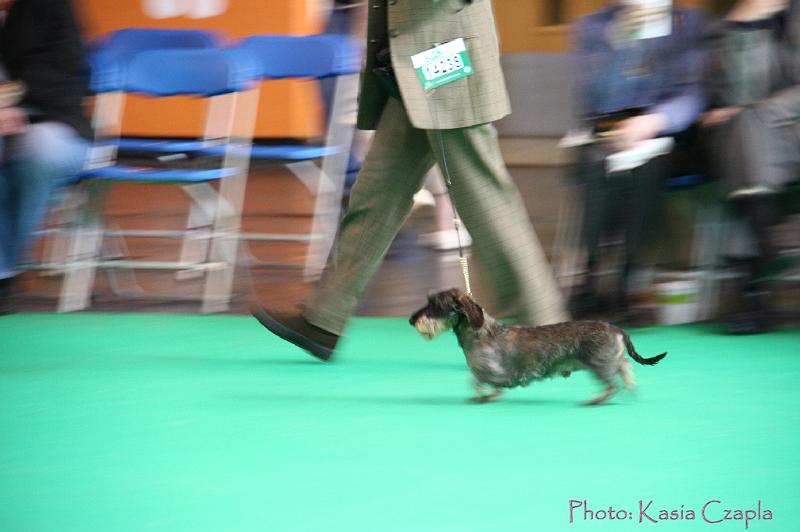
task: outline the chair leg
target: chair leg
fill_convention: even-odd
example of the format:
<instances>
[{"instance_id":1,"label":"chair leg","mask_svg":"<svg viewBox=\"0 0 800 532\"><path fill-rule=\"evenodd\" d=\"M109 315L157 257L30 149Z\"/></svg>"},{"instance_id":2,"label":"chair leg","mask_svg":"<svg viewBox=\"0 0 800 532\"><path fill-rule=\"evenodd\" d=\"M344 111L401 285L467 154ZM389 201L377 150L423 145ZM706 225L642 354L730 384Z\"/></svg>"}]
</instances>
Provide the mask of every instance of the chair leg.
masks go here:
<instances>
[{"instance_id":1,"label":"chair leg","mask_svg":"<svg viewBox=\"0 0 800 532\"><path fill-rule=\"evenodd\" d=\"M203 297L202 312L206 313L223 312L229 309L239 249L241 217L246 183L246 174L222 180L221 184L211 243L209 260L211 267L207 274Z\"/></svg>"},{"instance_id":2,"label":"chair leg","mask_svg":"<svg viewBox=\"0 0 800 532\"><path fill-rule=\"evenodd\" d=\"M327 262L328 257L334 245L341 214L341 204L345 178L351 152L355 127L357 105L358 77L354 75L345 75L337 79L326 139L326 145L342 147L342 151L326 156L322 161L315 201L314 215L308 252L304 273L306 279L314 279L320 276Z\"/></svg>"},{"instance_id":3,"label":"chair leg","mask_svg":"<svg viewBox=\"0 0 800 532\"><path fill-rule=\"evenodd\" d=\"M123 297L140 297L146 293L138 283L135 269L129 268L106 268L105 273L112 291L115 295ZM122 231L106 222L103 228L103 238L97 256L104 261L109 260L124 260L130 256Z\"/></svg>"},{"instance_id":4,"label":"chair leg","mask_svg":"<svg viewBox=\"0 0 800 532\"><path fill-rule=\"evenodd\" d=\"M210 261L214 266L207 273L202 306L202 313L212 313L223 312L229 309L235 273L239 240L238 235L228 234L216 234L211 244Z\"/></svg>"},{"instance_id":5,"label":"chair leg","mask_svg":"<svg viewBox=\"0 0 800 532\"><path fill-rule=\"evenodd\" d=\"M61 275L66 264L69 246L69 230L75 224L75 220L79 214L80 204L80 194L74 191L70 186L59 192L53 206L48 214L48 228L41 231L43 244L41 255L41 262L48 268L40 274L46 276Z\"/></svg>"},{"instance_id":6,"label":"chair leg","mask_svg":"<svg viewBox=\"0 0 800 532\"><path fill-rule=\"evenodd\" d=\"M304 266L304 278L309 279L315 279L320 275L324 268L335 237L341 206L341 192L344 173L341 174L341 180L336 176L330 177L325 171L309 161L287 164L286 167L303 183L314 196L314 204L312 216L309 245Z\"/></svg>"},{"instance_id":7,"label":"chair leg","mask_svg":"<svg viewBox=\"0 0 800 532\"><path fill-rule=\"evenodd\" d=\"M308 280L317 278L321 275L335 241L341 210L341 188L332 183L327 186L321 186L316 196L309 243L303 276ZM320 180L329 181L327 177L321 175Z\"/></svg>"},{"instance_id":8,"label":"chair leg","mask_svg":"<svg viewBox=\"0 0 800 532\"><path fill-rule=\"evenodd\" d=\"M88 308L93 287L96 271L96 264L103 234L100 210L102 192L99 187L91 186L85 194L84 208L79 220L72 232L63 283L58 308L58 312L69 312Z\"/></svg>"},{"instance_id":9,"label":"chair leg","mask_svg":"<svg viewBox=\"0 0 800 532\"><path fill-rule=\"evenodd\" d=\"M193 200L188 217L180 254L180 262L184 264L197 264L205 261L209 255L211 233L210 228L213 223L216 204L216 194L212 187L205 183L181 187ZM203 271L194 268L176 272L177 280L186 280L193 279L203 276Z\"/></svg>"},{"instance_id":10,"label":"chair leg","mask_svg":"<svg viewBox=\"0 0 800 532\"><path fill-rule=\"evenodd\" d=\"M555 258L555 271L565 297L569 298L581 273L586 269L586 260L585 253L580 244L583 215L582 209L579 208L582 194L578 185L564 186L560 204L552 253Z\"/></svg>"},{"instance_id":11,"label":"chair leg","mask_svg":"<svg viewBox=\"0 0 800 532\"><path fill-rule=\"evenodd\" d=\"M719 205L714 205L707 207L701 208L697 215L698 219L695 225L695 234L691 262L692 269L702 271L698 297L700 306L698 318L702 320L711 318L718 307L720 287L719 271L718 267L720 258L724 253L723 247L728 240L730 225L726 219L724 206Z\"/></svg>"}]
</instances>

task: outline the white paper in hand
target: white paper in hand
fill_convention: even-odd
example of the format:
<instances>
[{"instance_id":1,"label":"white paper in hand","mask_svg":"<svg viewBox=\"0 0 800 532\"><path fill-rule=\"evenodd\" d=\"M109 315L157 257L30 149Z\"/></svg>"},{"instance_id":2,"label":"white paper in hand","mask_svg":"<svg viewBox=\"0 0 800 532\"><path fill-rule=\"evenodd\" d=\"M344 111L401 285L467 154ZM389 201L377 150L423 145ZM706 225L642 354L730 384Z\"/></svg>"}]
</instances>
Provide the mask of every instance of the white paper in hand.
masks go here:
<instances>
[{"instance_id":1,"label":"white paper in hand","mask_svg":"<svg viewBox=\"0 0 800 532\"><path fill-rule=\"evenodd\" d=\"M608 175L618 172L628 171L640 167L656 157L670 153L674 146L674 139L671 137L661 137L638 142L633 148L609 155L606 159L606 171Z\"/></svg>"}]
</instances>

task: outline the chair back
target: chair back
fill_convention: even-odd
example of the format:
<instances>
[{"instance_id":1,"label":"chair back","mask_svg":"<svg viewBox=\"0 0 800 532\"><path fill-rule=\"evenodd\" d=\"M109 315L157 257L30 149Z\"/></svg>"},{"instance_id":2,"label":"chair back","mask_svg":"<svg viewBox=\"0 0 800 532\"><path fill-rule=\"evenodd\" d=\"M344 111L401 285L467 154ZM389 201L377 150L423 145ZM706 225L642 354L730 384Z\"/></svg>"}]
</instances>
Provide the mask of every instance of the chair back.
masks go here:
<instances>
[{"instance_id":1,"label":"chair back","mask_svg":"<svg viewBox=\"0 0 800 532\"><path fill-rule=\"evenodd\" d=\"M134 92L156 97L180 95L212 96L252 89L253 81L260 79L258 70L253 62L241 55L222 50L206 49L169 49L145 51L135 55L127 62L123 87L124 92Z\"/></svg>"},{"instance_id":2,"label":"chair back","mask_svg":"<svg viewBox=\"0 0 800 532\"><path fill-rule=\"evenodd\" d=\"M123 90L124 82L124 77L121 63L113 54L100 50L90 51L87 57L90 72L89 81L89 89L92 93L97 94L119 91Z\"/></svg>"},{"instance_id":3,"label":"chair back","mask_svg":"<svg viewBox=\"0 0 800 532\"><path fill-rule=\"evenodd\" d=\"M276 79L287 78L314 78L319 79L357 73L360 69L362 50L360 43L354 38L343 35L324 34L307 36L261 35L246 38L231 49L238 53L250 55L257 64L262 78Z\"/></svg>"},{"instance_id":4,"label":"chair back","mask_svg":"<svg viewBox=\"0 0 800 532\"><path fill-rule=\"evenodd\" d=\"M131 28L114 31L101 41L98 48L121 56L129 56L143 51L157 49L206 49L217 48L221 46L223 39L220 34L204 30L178 29Z\"/></svg>"},{"instance_id":5,"label":"chair back","mask_svg":"<svg viewBox=\"0 0 800 532\"><path fill-rule=\"evenodd\" d=\"M115 31L94 42L90 49L88 60L91 72L90 81L90 90L94 93L103 93L123 90L124 71L127 64L136 54L146 51L164 49L212 49L221 47L223 39L219 33L203 30L136 28L129 28Z\"/></svg>"}]
</instances>

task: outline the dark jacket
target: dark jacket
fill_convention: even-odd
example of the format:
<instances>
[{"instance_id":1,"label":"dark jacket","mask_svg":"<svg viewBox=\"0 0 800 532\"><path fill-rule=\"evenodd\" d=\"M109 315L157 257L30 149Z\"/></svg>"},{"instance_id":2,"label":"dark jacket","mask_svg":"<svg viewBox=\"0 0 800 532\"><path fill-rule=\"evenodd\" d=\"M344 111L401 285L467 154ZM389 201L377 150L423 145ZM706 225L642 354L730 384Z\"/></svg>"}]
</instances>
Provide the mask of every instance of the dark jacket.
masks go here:
<instances>
[{"instance_id":1,"label":"dark jacket","mask_svg":"<svg viewBox=\"0 0 800 532\"><path fill-rule=\"evenodd\" d=\"M673 134L686 130L696 121L706 106L705 78L707 67L707 52L705 44L705 18L700 10L674 8L672 33L668 36L642 40L629 46L617 47L611 42L609 29L614 22L618 6L612 6L579 19L576 24L577 56L577 87L584 118L590 118L632 108L642 109L646 112L660 112L667 116L668 124L662 134Z\"/></svg>"},{"instance_id":2,"label":"dark jacket","mask_svg":"<svg viewBox=\"0 0 800 532\"><path fill-rule=\"evenodd\" d=\"M28 89L21 104L28 111L31 122L58 121L73 127L79 134L87 138L92 136L91 127L83 111L83 100L87 93L87 68L83 58L80 34L69 0L16 0L8 11L5 23L0 30L0 57L9 79L23 81Z\"/></svg>"}]
</instances>

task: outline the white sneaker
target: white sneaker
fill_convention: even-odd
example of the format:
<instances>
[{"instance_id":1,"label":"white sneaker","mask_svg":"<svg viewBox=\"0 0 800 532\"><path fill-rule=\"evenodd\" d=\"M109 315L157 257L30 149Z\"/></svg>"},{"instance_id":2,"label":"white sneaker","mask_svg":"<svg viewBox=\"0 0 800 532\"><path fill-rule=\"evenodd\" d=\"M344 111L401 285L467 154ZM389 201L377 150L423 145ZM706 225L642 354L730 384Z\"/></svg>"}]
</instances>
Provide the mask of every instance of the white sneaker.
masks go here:
<instances>
[{"instance_id":1,"label":"white sneaker","mask_svg":"<svg viewBox=\"0 0 800 532\"><path fill-rule=\"evenodd\" d=\"M446 251L458 249L459 240L455 228L447 230L439 231L430 233L420 234L418 238L418 244L440 251ZM472 244L472 239L468 232L462 226L460 233L461 246L468 249Z\"/></svg>"},{"instance_id":2,"label":"white sneaker","mask_svg":"<svg viewBox=\"0 0 800 532\"><path fill-rule=\"evenodd\" d=\"M776 194L778 191L774 188L762 185L757 185L751 187L738 189L732 192L728 195L728 199L732 200L749 197L759 196L763 195Z\"/></svg>"},{"instance_id":3,"label":"white sneaker","mask_svg":"<svg viewBox=\"0 0 800 532\"><path fill-rule=\"evenodd\" d=\"M413 197L413 203L411 213L412 216L420 215L424 211L430 211L435 207L436 203L434 196L431 192L424 188L416 193Z\"/></svg>"}]
</instances>

